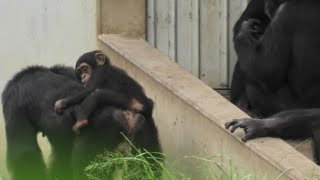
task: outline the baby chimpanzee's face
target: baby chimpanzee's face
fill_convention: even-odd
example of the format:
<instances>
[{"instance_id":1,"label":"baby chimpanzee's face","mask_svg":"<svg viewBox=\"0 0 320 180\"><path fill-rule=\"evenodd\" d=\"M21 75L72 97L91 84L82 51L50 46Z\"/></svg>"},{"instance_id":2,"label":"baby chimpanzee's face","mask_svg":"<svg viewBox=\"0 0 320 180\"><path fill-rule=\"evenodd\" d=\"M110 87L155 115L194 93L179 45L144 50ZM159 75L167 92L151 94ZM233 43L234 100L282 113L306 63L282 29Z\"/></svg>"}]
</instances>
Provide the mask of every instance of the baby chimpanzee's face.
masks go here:
<instances>
[{"instance_id":1,"label":"baby chimpanzee's face","mask_svg":"<svg viewBox=\"0 0 320 180\"><path fill-rule=\"evenodd\" d=\"M79 58L76 64L76 72L78 79L80 79L82 83L83 83L85 87L87 86L92 77L92 74L95 69L100 66L109 65L110 65L110 63L109 58L100 51L94 51L86 53Z\"/></svg>"},{"instance_id":2,"label":"baby chimpanzee's face","mask_svg":"<svg viewBox=\"0 0 320 180\"><path fill-rule=\"evenodd\" d=\"M84 62L82 63L77 67L76 71L77 75L81 81L84 85L84 86L88 86L87 85L92 75L92 67L88 64Z\"/></svg>"}]
</instances>

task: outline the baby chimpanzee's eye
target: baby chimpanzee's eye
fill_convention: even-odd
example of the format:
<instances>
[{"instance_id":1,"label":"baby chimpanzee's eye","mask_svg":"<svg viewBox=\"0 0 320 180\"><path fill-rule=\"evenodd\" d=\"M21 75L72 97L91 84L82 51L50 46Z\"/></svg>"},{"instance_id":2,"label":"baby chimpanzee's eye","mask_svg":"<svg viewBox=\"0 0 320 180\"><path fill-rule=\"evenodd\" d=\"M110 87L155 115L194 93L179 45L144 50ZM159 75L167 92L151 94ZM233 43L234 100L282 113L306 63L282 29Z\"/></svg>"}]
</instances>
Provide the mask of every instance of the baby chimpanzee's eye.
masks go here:
<instances>
[{"instance_id":1,"label":"baby chimpanzee's eye","mask_svg":"<svg viewBox=\"0 0 320 180\"><path fill-rule=\"evenodd\" d=\"M82 69L82 72L85 73L88 71L88 67L84 66Z\"/></svg>"}]
</instances>

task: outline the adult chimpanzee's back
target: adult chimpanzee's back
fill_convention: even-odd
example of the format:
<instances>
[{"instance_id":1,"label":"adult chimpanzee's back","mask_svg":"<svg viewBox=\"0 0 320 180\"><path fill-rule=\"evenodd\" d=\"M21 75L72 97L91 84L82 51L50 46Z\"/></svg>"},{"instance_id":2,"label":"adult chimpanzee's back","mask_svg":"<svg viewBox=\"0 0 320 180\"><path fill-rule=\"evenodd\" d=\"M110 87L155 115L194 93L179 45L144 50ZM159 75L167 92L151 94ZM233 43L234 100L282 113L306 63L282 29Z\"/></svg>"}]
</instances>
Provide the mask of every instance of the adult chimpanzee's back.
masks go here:
<instances>
[{"instance_id":1,"label":"adult chimpanzee's back","mask_svg":"<svg viewBox=\"0 0 320 180\"><path fill-rule=\"evenodd\" d=\"M67 133L70 131L63 131L73 124L71 120L67 120L59 125L58 120L64 121L64 118L61 118L55 115L50 108L54 105L49 101L55 99L58 93L55 90L57 86L61 86L61 80L66 80L65 82L69 88L65 89L61 88L61 92L73 91L82 86L72 81L68 81L65 77L53 74L46 68L38 66L34 66L23 70L15 75L13 79L9 81L4 90L2 95L3 111L5 122L7 145L7 165L13 180L28 179L45 179L46 170L36 138L38 132L42 129L45 135L53 134L49 128L56 130L60 129L61 136L64 136L63 140L71 147L72 141L72 135ZM42 117L50 117L47 122L41 122ZM65 153L70 154L70 149L66 149ZM68 117L67 113L63 117ZM56 128L51 126L57 126L57 129Z\"/></svg>"}]
</instances>

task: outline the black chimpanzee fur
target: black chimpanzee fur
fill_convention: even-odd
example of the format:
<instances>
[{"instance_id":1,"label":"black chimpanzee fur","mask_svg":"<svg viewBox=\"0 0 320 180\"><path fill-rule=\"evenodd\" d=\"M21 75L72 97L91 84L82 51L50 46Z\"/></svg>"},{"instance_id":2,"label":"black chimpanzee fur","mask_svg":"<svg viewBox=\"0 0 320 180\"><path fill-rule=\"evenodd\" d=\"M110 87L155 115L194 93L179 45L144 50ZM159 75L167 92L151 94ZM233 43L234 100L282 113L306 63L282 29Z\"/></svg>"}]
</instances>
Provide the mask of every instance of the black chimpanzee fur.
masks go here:
<instances>
[{"instance_id":1,"label":"black chimpanzee fur","mask_svg":"<svg viewBox=\"0 0 320 180\"><path fill-rule=\"evenodd\" d=\"M256 27L265 26L264 22L257 17L249 16L247 20L243 21L239 20L236 33L234 38L235 48L239 59L237 68L242 74L241 90L235 89L236 94L245 95L246 99L250 106L250 111L267 118L250 120L246 119L236 119L226 124L226 128L231 128L232 133L236 128L243 128L246 134L243 138L244 141L258 137L269 136L277 136L287 138L299 138L312 136L315 143L315 157L318 162L320 158L320 109L315 109L320 107L320 82L320 73L319 69L320 63L320 23L316 23L320 21L320 1L316 0L289 0L285 1L277 1L278 7L272 5L268 6L276 9L271 10L272 19L262 34ZM253 0L249 3L257 3L261 7L262 0ZM264 0L267 2L276 0Z\"/></svg>"}]
</instances>

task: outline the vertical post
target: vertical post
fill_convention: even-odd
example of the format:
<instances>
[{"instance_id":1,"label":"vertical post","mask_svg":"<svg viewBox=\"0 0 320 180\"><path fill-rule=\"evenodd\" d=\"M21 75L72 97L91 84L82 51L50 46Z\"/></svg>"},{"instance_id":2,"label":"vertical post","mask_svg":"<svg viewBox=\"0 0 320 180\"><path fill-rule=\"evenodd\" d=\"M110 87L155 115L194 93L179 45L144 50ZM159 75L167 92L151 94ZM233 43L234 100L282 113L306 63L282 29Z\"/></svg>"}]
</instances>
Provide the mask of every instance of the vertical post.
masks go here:
<instances>
[{"instance_id":1,"label":"vertical post","mask_svg":"<svg viewBox=\"0 0 320 180\"><path fill-rule=\"evenodd\" d=\"M147 0L147 32L147 40L154 48L155 46L155 25L156 21L155 16L155 0Z\"/></svg>"},{"instance_id":2,"label":"vertical post","mask_svg":"<svg viewBox=\"0 0 320 180\"><path fill-rule=\"evenodd\" d=\"M170 58L175 59L176 57L176 38L175 34L176 28L176 14L175 7L176 9L176 4L175 0L155 0L155 32L155 47L161 51L161 52L170 56Z\"/></svg>"},{"instance_id":3,"label":"vertical post","mask_svg":"<svg viewBox=\"0 0 320 180\"><path fill-rule=\"evenodd\" d=\"M228 87L229 80L228 69L229 71L228 64L228 17L228 0L220 0L220 22L220 26L219 51L219 55L220 77L219 75L220 78L219 82L220 82L219 86L223 89Z\"/></svg>"},{"instance_id":4,"label":"vertical post","mask_svg":"<svg viewBox=\"0 0 320 180\"><path fill-rule=\"evenodd\" d=\"M101 13L100 15L101 11L101 0L96 0L96 28L97 28L96 30L97 36L101 34L101 21L100 17L101 19Z\"/></svg>"},{"instance_id":5,"label":"vertical post","mask_svg":"<svg viewBox=\"0 0 320 180\"><path fill-rule=\"evenodd\" d=\"M199 51L199 37L200 39L199 32L199 26L200 22L199 13L200 15L199 6L199 0L192 0L192 63L191 68L192 74L198 77L200 76L199 71L199 64L200 60Z\"/></svg>"}]
</instances>

